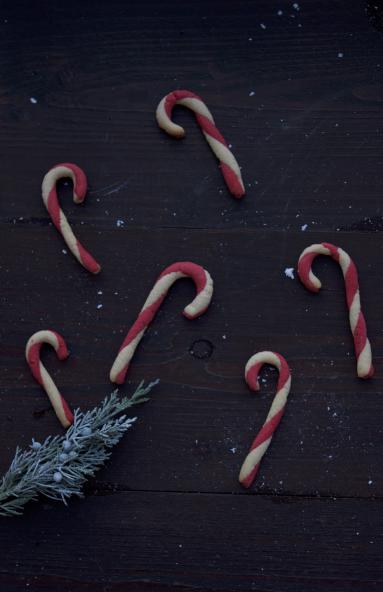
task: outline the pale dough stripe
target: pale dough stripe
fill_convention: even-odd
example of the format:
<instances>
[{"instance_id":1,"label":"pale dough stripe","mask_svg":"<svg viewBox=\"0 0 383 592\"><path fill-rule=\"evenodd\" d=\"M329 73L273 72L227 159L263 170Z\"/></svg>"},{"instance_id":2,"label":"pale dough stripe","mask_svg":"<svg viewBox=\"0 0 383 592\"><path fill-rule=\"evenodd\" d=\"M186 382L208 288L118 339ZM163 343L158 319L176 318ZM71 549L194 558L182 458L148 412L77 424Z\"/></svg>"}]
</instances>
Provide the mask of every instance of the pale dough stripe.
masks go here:
<instances>
[{"instance_id":1,"label":"pale dough stripe","mask_svg":"<svg viewBox=\"0 0 383 592\"><path fill-rule=\"evenodd\" d=\"M76 238L71 228L65 215L59 205L56 186L58 179L70 177L73 182L73 200L77 205L84 201L87 189L87 180L84 172L77 165L70 163L63 163L57 165L50 169L43 179L42 188L42 198L45 205L55 226L62 236L69 249L82 266L90 272L95 274L99 272L101 268L99 264L81 244Z\"/></svg>"},{"instance_id":2,"label":"pale dough stripe","mask_svg":"<svg viewBox=\"0 0 383 592\"><path fill-rule=\"evenodd\" d=\"M314 292L318 292L321 287L321 282L315 275L312 270L312 264L314 259L319 255L326 255L332 257L341 267L344 278L347 304L349 309L349 318L350 326L353 336L355 353L357 361L357 375L361 378L370 378L374 373L374 369L372 363L372 356L370 343L368 339L365 319L361 309L358 276L356 266L348 254L341 248L329 243L312 244L304 250L299 258L298 267L298 274L300 279L307 289Z\"/></svg>"},{"instance_id":3,"label":"pale dough stripe","mask_svg":"<svg viewBox=\"0 0 383 592\"><path fill-rule=\"evenodd\" d=\"M59 420L65 429L73 423L73 415L65 400L58 390L53 380L40 360L40 351L43 344L49 344L55 349L57 356L60 360L66 359L69 354L64 339L56 332L49 330L41 330L32 335L27 343L25 353L26 359L32 373L37 382L44 388L51 402L53 408Z\"/></svg>"},{"instance_id":4,"label":"pale dough stripe","mask_svg":"<svg viewBox=\"0 0 383 592\"><path fill-rule=\"evenodd\" d=\"M125 380L129 365L137 347L142 338L147 327L153 319L174 282L181 278L189 277L194 281L197 291L197 295L191 303L184 308L183 314L189 319L193 319L203 314L209 305L213 294L213 281L209 273L203 267L191 262L178 262L169 266L162 272L146 300L144 305L137 318L128 332L121 346L118 354L112 366L110 373L110 381L121 385Z\"/></svg>"},{"instance_id":5,"label":"pale dough stripe","mask_svg":"<svg viewBox=\"0 0 383 592\"><path fill-rule=\"evenodd\" d=\"M257 474L261 460L270 445L273 436L283 416L291 384L290 370L286 361L280 354L269 351L263 351L257 353L250 358L246 365L245 372L245 378L249 386L253 390L259 390L258 376L264 364L269 364L275 366L279 372L277 391L264 424L251 445L250 450L243 463L240 471L239 480L242 485L247 488L251 486Z\"/></svg>"},{"instance_id":6,"label":"pale dough stripe","mask_svg":"<svg viewBox=\"0 0 383 592\"><path fill-rule=\"evenodd\" d=\"M240 168L234 156L228 147L226 141L216 127L212 114L199 96L187 90L172 91L162 99L158 105L156 112L156 118L160 127L170 135L177 138L181 138L185 136L185 131L181 126L174 124L171 118L174 106L179 105L189 108L193 111L207 141L221 164L221 170L229 190L234 197L239 198L243 197L245 191Z\"/></svg>"}]
</instances>

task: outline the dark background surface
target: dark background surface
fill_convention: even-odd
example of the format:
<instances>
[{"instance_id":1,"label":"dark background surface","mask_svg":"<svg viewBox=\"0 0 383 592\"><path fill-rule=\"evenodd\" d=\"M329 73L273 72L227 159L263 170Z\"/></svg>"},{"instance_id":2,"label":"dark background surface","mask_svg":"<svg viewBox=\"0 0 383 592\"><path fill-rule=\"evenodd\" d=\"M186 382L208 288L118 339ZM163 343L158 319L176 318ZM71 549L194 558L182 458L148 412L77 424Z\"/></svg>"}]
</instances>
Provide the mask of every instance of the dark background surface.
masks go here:
<instances>
[{"instance_id":1,"label":"dark background surface","mask_svg":"<svg viewBox=\"0 0 383 592\"><path fill-rule=\"evenodd\" d=\"M0 522L0 588L6 592L162 592L166 591L357 592L383 589L382 419L383 415L383 287L382 283L383 41L378 10L369 16L363 2L301 0L297 9L284 0L203 2L69 2L0 3L1 228L1 453L0 468L4 473L17 447L61 430L44 393L34 382L24 361L24 346L32 332L51 327L65 336L72 356L62 364L48 348L43 357L71 407L92 408L112 389L107 374L122 339L143 303L158 273L171 262L184 259L203 264L215 279L215 294L211 307L201 319L189 323L179 313L194 295L191 281L176 283L134 358L123 393L129 393L140 380L162 379L149 403L137 410L139 421L114 452L110 462L87 487L87 498L64 506L42 500L27 507L24 517ZM316 297L284 274L285 267L295 267L302 248L319 241L335 242L349 252L359 268L362 300L377 371L371 382L357 380L341 272L325 257L314 265L325 287ZM229 196L214 158L189 111L178 108L174 118L187 129L187 138L179 143L159 130L154 119L155 106L168 91L187 88L203 96L242 167L247 194L240 203ZM252 439L263 422L275 391L275 370L265 370L260 394L250 393L243 380L244 364L254 352L270 348L283 353L291 367L293 379L286 415L263 462L256 484L247 492L237 482L238 471ZM100 275L92 278L64 249L63 240L51 225L39 194L42 177L52 165L67 160L78 164L87 172L90 192L83 208L72 204L69 187L61 187L60 200L77 236L104 267Z\"/></svg>"}]
</instances>

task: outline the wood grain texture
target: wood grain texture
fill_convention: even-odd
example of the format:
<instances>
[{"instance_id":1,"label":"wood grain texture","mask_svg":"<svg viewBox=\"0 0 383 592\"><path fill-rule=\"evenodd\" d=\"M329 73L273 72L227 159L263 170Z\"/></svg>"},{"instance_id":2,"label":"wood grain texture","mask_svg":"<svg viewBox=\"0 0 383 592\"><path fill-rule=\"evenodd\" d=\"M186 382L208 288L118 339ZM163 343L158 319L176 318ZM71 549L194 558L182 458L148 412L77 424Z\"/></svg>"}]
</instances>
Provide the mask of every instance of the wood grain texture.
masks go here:
<instances>
[{"instance_id":1,"label":"wood grain texture","mask_svg":"<svg viewBox=\"0 0 383 592\"><path fill-rule=\"evenodd\" d=\"M360 590L364 585L373 590L381 590L382 580L380 548L382 527L381 502L374 500L365 501L362 515L359 500L330 500L268 496L245 496L131 492L92 497L72 504L70 508L30 507L25 518L13 522L14 547L7 545L9 535L0 527L0 539L4 553L3 559L16 569L17 575L0 575L0 580L11 591L26 588L36 591L45 588L56 591L88 590L121 592L125 590L143 591L200 589L229 591L248 589L259 590L314 591Z\"/></svg>"},{"instance_id":2,"label":"wood grain texture","mask_svg":"<svg viewBox=\"0 0 383 592\"><path fill-rule=\"evenodd\" d=\"M61 364L48 348L42 357L71 407L91 408L111 390L108 375L114 356L160 271L175 260L191 260L206 267L215 280L215 295L209 310L200 319L188 321L180 314L195 292L191 281L177 281L138 349L121 393L129 393L141 379L161 378L150 402L137 410L139 421L114 452L110 463L86 486L87 498L64 507L44 501L29 506L23 519L0 520L0 586L2 591L119 592L244 591L269 592L363 592L382 589L382 421L383 408L382 231L382 34L379 30L379 12L361 2L301 0L298 10L285 0L191 3L159 2L69 2L3 3L0 18L0 70L1 173L0 228L1 234L0 425L3 441L0 469L4 473L17 447L61 430L44 393L34 382L24 361L25 342L36 329L53 328L64 336L72 355ZM300 283L285 276L285 268L294 267L303 248L322 240L344 247L359 267L362 305L366 317L377 374L370 382L358 381L341 273L334 263L320 257L314 267L324 286L320 294L309 294ZM248 195L239 203L228 195L216 161L189 111L176 108L175 118L188 132L180 143L162 133L154 121L154 109L163 95L176 88L187 88L203 96L241 165ZM249 392L242 376L247 358L260 349L280 350L291 366L293 381L285 417L262 464L256 484L246 492L237 483L239 468L253 438L265 418L275 390L276 372L266 369L259 394ZM64 242L52 225L39 195L42 177L53 164L65 161L77 162L88 174L89 194L83 207L71 203L71 185L60 183L60 202L76 234L102 265L101 275L91 278L65 250Z\"/></svg>"}]
</instances>

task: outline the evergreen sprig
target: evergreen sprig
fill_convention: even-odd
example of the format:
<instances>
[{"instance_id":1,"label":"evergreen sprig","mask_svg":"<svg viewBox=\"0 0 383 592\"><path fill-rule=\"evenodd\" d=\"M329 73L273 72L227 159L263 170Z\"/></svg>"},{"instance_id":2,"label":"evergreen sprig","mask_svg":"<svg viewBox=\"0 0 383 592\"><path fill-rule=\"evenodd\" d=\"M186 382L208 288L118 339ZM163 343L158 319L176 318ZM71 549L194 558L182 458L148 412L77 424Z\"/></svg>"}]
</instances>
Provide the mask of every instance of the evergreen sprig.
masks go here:
<instances>
[{"instance_id":1,"label":"evergreen sprig","mask_svg":"<svg viewBox=\"0 0 383 592\"><path fill-rule=\"evenodd\" d=\"M65 504L72 495L83 497L82 487L85 481L95 473L111 455L110 449L119 442L123 435L135 421L137 417L129 418L120 414L129 407L149 400L146 396L158 381L154 381L145 387L142 381L131 397L119 398L116 390L104 399L100 405L89 411L83 413L79 408L75 410L73 423L63 436L48 436L43 443L33 440L28 449L17 448L13 461L0 483L0 515L11 516L22 514L25 504L41 495L56 500L62 500Z\"/></svg>"}]
</instances>

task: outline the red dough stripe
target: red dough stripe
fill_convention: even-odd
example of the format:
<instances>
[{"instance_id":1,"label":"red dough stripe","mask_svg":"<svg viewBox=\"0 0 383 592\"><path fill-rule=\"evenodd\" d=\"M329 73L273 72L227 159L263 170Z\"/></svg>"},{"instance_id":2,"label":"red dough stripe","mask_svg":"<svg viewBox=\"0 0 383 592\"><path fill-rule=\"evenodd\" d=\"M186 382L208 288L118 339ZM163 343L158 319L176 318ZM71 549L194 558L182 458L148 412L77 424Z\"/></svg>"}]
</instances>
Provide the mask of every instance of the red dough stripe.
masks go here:
<instances>
[{"instance_id":1,"label":"red dough stripe","mask_svg":"<svg viewBox=\"0 0 383 592\"><path fill-rule=\"evenodd\" d=\"M299 259L298 266L298 274L305 287L314 292L318 292L321 287L320 280L312 273L312 264L314 259L319 255L327 255L332 257L341 267L343 273L345 285L346 299L349 310L350 325L353 336L355 353L357 360L357 373L360 378L370 378L374 372L372 361L371 347L368 338L366 325L360 304L359 285L357 269L354 263L347 253L339 247L327 242L312 245L304 250Z\"/></svg>"},{"instance_id":2,"label":"red dough stripe","mask_svg":"<svg viewBox=\"0 0 383 592\"><path fill-rule=\"evenodd\" d=\"M46 342L42 341L37 341L28 348L27 354L28 358L27 360L31 370L32 374L36 380L41 385L43 385L41 374L40 365L40 354L42 345ZM66 359L69 355L64 339L56 332L50 330L49 332L56 337L58 345L56 352L58 359L62 360Z\"/></svg>"},{"instance_id":3,"label":"red dough stripe","mask_svg":"<svg viewBox=\"0 0 383 592\"><path fill-rule=\"evenodd\" d=\"M66 359L69 354L64 340L56 331L47 330L36 332L27 342L25 353L27 362L34 378L45 390L51 402L57 416L60 421L65 428L73 423L73 415L64 398L57 389L42 363L40 358L41 348L44 344L49 344L55 349L57 356L60 360Z\"/></svg>"},{"instance_id":4,"label":"red dough stripe","mask_svg":"<svg viewBox=\"0 0 383 592\"><path fill-rule=\"evenodd\" d=\"M124 339L119 351L123 349L142 331L151 323L167 295L167 290L155 301L142 311ZM201 293L206 287L207 279L205 270L200 266L190 262L179 262L169 266L160 274L159 279L172 273L181 273L188 277L192 278L195 284L197 290L197 294ZM184 316L191 319L197 316L189 316L183 312ZM204 312L203 309L198 316Z\"/></svg>"},{"instance_id":5,"label":"red dough stripe","mask_svg":"<svg viewBox=\"0 0 383 592\"><path fill-rule=\"evenodd\" d=\"M51 218L56 228L61 232L61 228L60 213L61 210L58 201L57 194L55 186L50 192L48 198L48 203L47 208Z\"/></svg>"},{"instance_id":6,"label":"red dough stripe","mask_svg":"<svg viewBox=\"0 0 383 592\"><path fill-rule=\"evenodd\" d=\"M359 290L358 276L355 264L351 261L350 265L344 277L345 282L346 294L347 303L350 308L354 299L355 295Z\"/></svg>"},{"instance_id":7,"label":"red dough stripe","mask_svg":"<svg viewBox=\"0 0 383 592\"><path fill-rule=\"evenodd\" d=\"M78 166L71 163L63 163L55 166L45 175L42 186L42 195L44 203L56 228L62 235L68 247L72 253L85 269L94 274L98 273L101 268L99 264L81 244L76 238L59 204L56 185L59 178L70 177L73 182L73 199L75 203L82 203L85 199L87 188L87 180L84 172Z\"/></svg>"},{"instance_id":8,"label":"red dough stripe","mask_svg":"<svg viewBox=\"0 0 383 592\"><path fill-rule=\"evenodd\" d=\"M268 415L261 429L256 436L244 461L240 472L239 479L240 483L245 487L250 487L256 476L262 459L282 418L284 413L291 382L290 373L286 360L279 354L275 352L264 351L256 354L250 358L246 365L245 372L245 378L250 388L254 390L259 390L258 376L264 364L270 364L276 366L279 371L279 376L276 394Z\"/></svg>"},{"instance_id":9,"label":"red dough stripe","mask_svg":"<svg viewBox=\"0 0 383 592\"><path fill-rule=\"evenodd\" d=\"M77 239L76 244L80 257L80 261L85 269L94 274L98 274L101 269L101 267L99 264L92 256L82 245Z\"/></svg>"},{"instance_id":10,"label":"red dough stripe","mask_svg":"<svg viewBox=\"0 0 383 592\"><path fill-rule=\"evenodd\" d=\"M307 253L309 254L303 255L299 258L298 267L298 274L302 282L306 288L313 292L318 292L320 288L316 287L310 280L309 275L312 265L312 263L317 254L311 253Z\"/></svg>"},{"instance_id":11,"label":"red dough stripe","mask_svg":"<svg viewBox=\"0 0 383 592\"><path fill-rule=\"evenodd\" d=\"M200 114L196 114L196 118L200 126L206 134L212 137L219 142L220 142L227 147L227 142L213 123L205 116Z\"/></svg>"},{"instance_id":12,"label":"red dough stripe","mask_svg":"<svg viewBox=\"0 0 383 592\"><path fill-rule=\"evenodd\" d=\"M238 177L232 169L226 164L221 162L220 167L226 183L229 188L230 186L232 192L235 197L240 198L243 194L243 187L242 182L239 181Z\"/></svg>"},{"instance_id":13,"label":"red dough stripe","mask_svg":"<svg viewBox=\"0 0 383 592\"><path fill-rule=\"evenodd\" d=\"M361 353L364 349L366 345L367 339L367 331L364 317L361 313L359 316L353 333L356 356L359 357Z\"/></svg>"},{"instance_id":14,"label":"red dough stripe","mask_svg":"<svg viewBox=\"0 0 383 592\"><path fill-rule=\"evenodd\" d=\"M61 403L63 410L64 413L68 423L70 425L73 423L74 417L72 412L63 396L60 394Z\"/></svg>"},{"instance_id":15,"label":"red dough stripe","mask_svg":"<svg viewBox=\"0 0 383 592\"><path fill-rule=\"evenodd\" d=\"M245 375L245 379L249 387L254 391L259 390L258 376L263 365L263 362L258 362L260 363L255 363L251 365L249 369L247 370Z\"/></svg>"},{"instance_id":16,"label":"red dough stripe","mask_svg":"<svg viewBox=\"0 0 383 592\"><path fill-rule=\"evenodd\" d=\"M209 306L213 291L213 283L211 278L207 271L200 266L190 262L177 262L166 268L160 275L150 293L140 313L128 332L120 348L117 356L110 372L110 380L118 384L122 384L125 380L130 361L146 329L155 316L166 296L170 287L178 278L189 277L194 281L197 294L193 301L184 309L183 313L187 318L192 319L196 318L202 314Z\"/></svg>"},{"instance_id":17,"label":"red dough stripe","mask_svg":"<svg viewBox=\"0 0 383 592\"><path fill-rule=\"evenodd\" d=\"M254 449L261 445L265 441L272 437L284 413L285 409L286 408L282 408L276 415L274 415L270 421L266 421L261 430L257 435L251 446L250 450Z\"/></svg>"},{"instance_id":18,"label":"red dough stripe","mask_svg":"<svg viewBox=\"0 0 383 592\"><path fill-rule=\"evenodd\" d=\"M164 270L160 273L159 279L171 273L181 273L188 277L192 278L194 282L196 289L198 295L207 287L208 277L203 267L194 263L190 262L178 262L169 266ZM166 294L162 297L165 298Z\"/></svg>"},{"instance_id":19,"label":"red dough stripe","mask_svg":"<svg viewBox=\"0 0 383 592\"><path fill-rule=\"evenodd\" d=\"M166 293L159 298L149 306L142 311L128 332L121 346L119 351L122 351L140 332L145 330L152 321L165 298L166 297Z\"/></svg>"},{"instance_id":20,"label":"red dough stripe","mask_svg":"<svg viewBox=\"0 0 383 592\"><path fill-rule=\"evenodd\" d=\"M227 186L233 196L237 198L243 197L245 191L239 166L233 155L229 150L227 142L217 128L210 112L200 97L191 91L183 90L171 92L162 99L157 108L156 115L159 126L172 136L180 138L184 136L184 130L180 126L176 126L172 121L172 115L173 109L178 103L194 111L197 121L212 149L220 162L221 169Z\"/></svg>"},{"instance_id":21,"label":"red dough stripe","mask_svg":"<svg viewBox=\"0 0 383 592\"><path fill-rule=\"evenodd\" d=\"M173 109L176 104L183 99L192 98L201 101L203 100L200 97L194 93L190 91L184 90L176 90L166 95L165 100L165 109L168 116L171 119Z\"/></svg>"}]
</instances>

